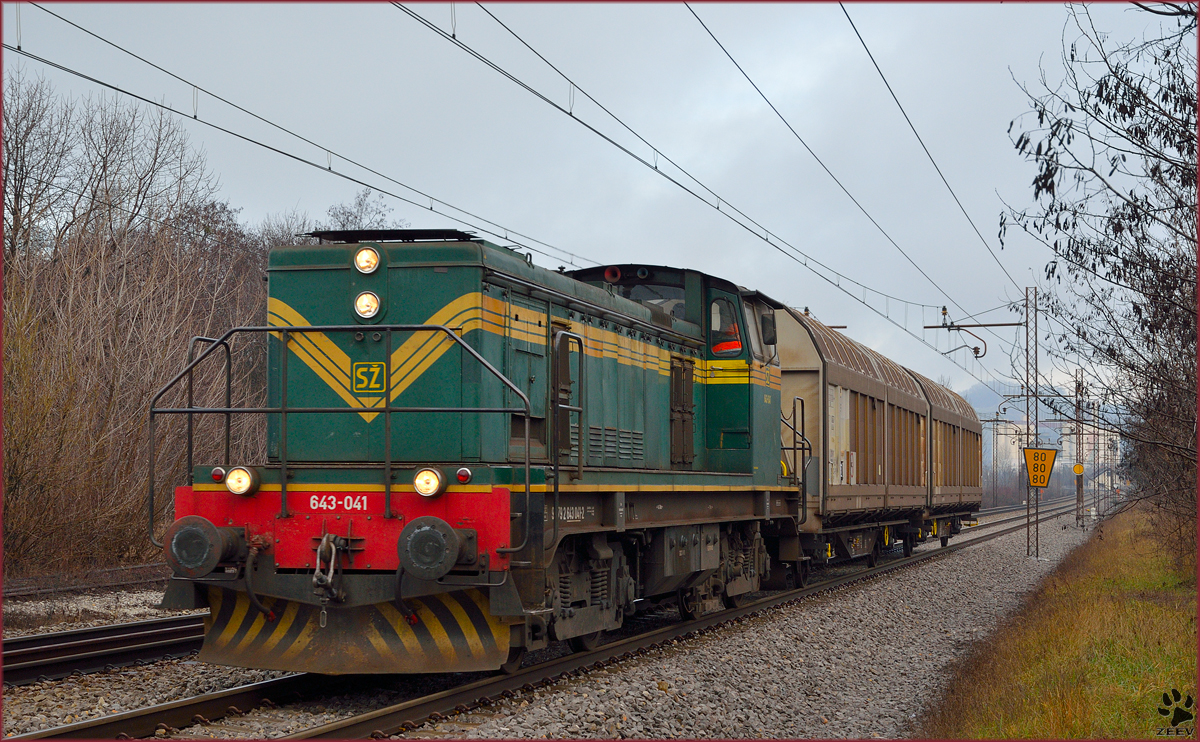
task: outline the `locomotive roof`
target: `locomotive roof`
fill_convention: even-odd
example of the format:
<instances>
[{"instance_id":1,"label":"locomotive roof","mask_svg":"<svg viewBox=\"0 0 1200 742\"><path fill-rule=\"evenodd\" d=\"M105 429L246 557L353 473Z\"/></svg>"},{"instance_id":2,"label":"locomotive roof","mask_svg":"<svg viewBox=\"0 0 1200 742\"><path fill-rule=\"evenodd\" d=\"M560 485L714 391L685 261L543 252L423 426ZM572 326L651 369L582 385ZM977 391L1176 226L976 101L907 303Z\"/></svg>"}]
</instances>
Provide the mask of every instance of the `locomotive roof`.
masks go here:
<instances>
[{"instance_id":1,"label":"locomotive roof","mask_svg":"<svg viewBox=\"0 0 1200 742\"><path fill-rule=\"evenodd\" d=\"M356 230L328 230L314 231L301 236L314 237L327 242L355 243L372 241L377 242L454 241L470 241L480 239L475 236L458 230L448 229L358 229Z\"/></svg>"},{"instance_id":2,"label":"locomotive roof","mask_svg":"<svg viewBox=\"0 0 1200 742\"><path fill-rule=\"evenodd\" d=\"M565 274L581 281L604 279L604 272L609 268L614 267L622 270L621 283L639 283L631 277L636 276L636 269L642 268L657 272L662 271L681 274L690 273L702 276L708 280L710 284L738 294L747 299L760 301L775 309L785 309L784 304L758 291L739 286L723 278L692 269L669 266L635 263L615 263L611 264L574 270L565 272ZM655 283L647 279L646 283Z\"/></svg>"}]
</instances>

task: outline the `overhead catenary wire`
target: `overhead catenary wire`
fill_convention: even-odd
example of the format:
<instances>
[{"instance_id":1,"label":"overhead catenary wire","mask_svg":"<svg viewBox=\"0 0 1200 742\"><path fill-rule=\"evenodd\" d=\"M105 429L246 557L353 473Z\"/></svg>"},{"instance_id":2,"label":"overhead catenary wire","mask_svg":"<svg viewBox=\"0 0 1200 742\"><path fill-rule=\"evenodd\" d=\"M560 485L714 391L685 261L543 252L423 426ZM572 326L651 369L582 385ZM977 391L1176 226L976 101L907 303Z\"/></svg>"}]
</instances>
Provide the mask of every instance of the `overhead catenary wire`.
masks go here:
<instances>
[{"instance_id":1,"label":"overhead catenary wire","mask_svg":"<svg viewBox=\"0 0 1200 742\"><path fill-rule=\"evenodd\" d=\"M1021 288L998 258L968 213L927 147L883 72L849 14L843 3L838 3L871 61L923 150L966 219L981 242L1015 288Z\"/></svg>"},{"instance_id":2,"label":"overhead catenary wire","mask_svg":"<svg viewBox=\"0 0 1200 742\"><path fill-rule=\"evenodd\" d=\"M348 181L445 217L471 228L511 242L515 245L554 260L562 260L561 255L554 255L525 243L511 239L510 234L519 234L494 224L500 231L483 227L464 218L435 208L432 202L428 205L380 187L326 165L321 164L206 120L187 115L164 103L150 99L94 77L5 43L3 48L27 58L160 109L193 121L243 141ZM575 255L581 259L599 265L598 261ZM491 224L486 220L479 220Z\"/></svg>"},{"instance_id":3,"label":"overhead catenary wire","mask_svg":"<svg viewBox=\"0 0 1200 742\"><path fill-rule=\"evenodd\" d=\"M831 280L808 265L815 264L832 274L880 297L911 305L935 308L935 305L905 300L870 287L836 270L798 249L752 218L689 173L600 103L481 4L476 4L503 28L569 84L569 90L576 91L594 104L652 151L651 160L646 159L597 129L575 114L572 109L561 105L504 69L459 39L446 32L435 24L399 2L391 2L395 7L507 79L570 118L624 153L723 215L778 251L808 268L827 281ZM671 164L716 202L711 202L703 195L675 179L658 167L659 159ZM789 249L804 259L787 254ZM746 221L733 218L731 211Z\"/></svg>"},{"instance_id":4,"label":"overhead catenary wire","mask_svg":"<svg viewBox=\"0 0 1200 742\"><path fill-rule=\"evenodd\" d=\"M499 236L499 232L479 227L460 217L442 212L408 198L375 186L349 174L333 170L329 163L323 166L298 155L260 141L209 121L195 119L200 123L213 129L276 153L303 164L330 172L339 177L366 187L375 189L384 194L417 206L423 209L427 208L446 217L488 233ZM94 77L22 50L16 50L5 43L4 48L17 52L30 59L83 79L176 115L187 116L168 105L155 101ZM924 344L930 347L929 344L865 301L859 299L839 285L843 291ZM987 383L956 361L949 359L969 374L982 382ZM551 258L556 257L527 245L520 246ZM921 305L914 302L909 302L896 298L897 301L924 307L934 305ZM764 238L770 243L771 233L764 229ZM887 295L864 286L863 288L881 296ZM814 271L818 275L828 282L834 283L831 279ZM861 286L859 282L847 279L851 282ZM753 230L748 230L757 235Z\"/></svg>"},{"instance_id":5,"label":"overhead catenary wire","mask_svg":"<svg viewBox=\"0 0 1200 742\"><path fill-rule=\"evenodd\" d=\"M966 315L967 311L924 270L891 236L853 195L813 150L732 55L690 5L685 2L685 6L705 31L785 126L836 184L896 250L952 304ZM1003 341L998 334L989 330L990 334Z\"/></svg>"},{"instance_id":6,"label":"overhead catenary wire","mask_svg":"<svg viewBox=\"0 0 1200 742\"><path fill-rule=\"evenodd\" d=\"M535 238L490 220L437 198L419 189L404 183L346 155L310 139L189 80L37 3L30 4L66 24L192 88L193 92L193 118L197 120L198 94L202 93L277 130L325 152L327 157L326 171L332 172L332 156L418 195L430 202L430 206L403 199L425 210L434 210L432 204L440 204L470 218L487 224L502 231L480 230L510 240L509 235L515 235L522 240L535 243L561 254L557 256L547 254L539 250L534 251L551 258L560 259L565 255L569 263L576 265L570 258L575 258L598 265L598 262ZM456 220L467 225L465 220ZM382 193L387 192L374 188ZM528 245L520 245L529 249Z\"/></svg>"},{"instance_id":7,"label":"overhead catenary wire","mask_svg":"<svg viewBox=\"0 0 1200 742\"><path fill-rule=\"evenodd\" d=\"M393 5L484 64L555 109L567 115L581 125L686 192L696 197L786 256L804 266L820 278L868 308L912 337L941 355L941 351L893 319L889 313L881 311L842 286L840 281L845 280L873 294L923 308L938 309L939 306L906 301L889 295L867 286L816 261L737 209L675 163L581 88L487 9L479 7L573 87L590 100L653 151L655 162L651 163L596 128L472 48L461 40L452 37L436 25L398 2ZM669 162L717 200L716 206L700 195L657 167L659 157ZM985 385L989 383L949 356L943 356ZM808 261L818 264L838 277L836 281L812 268ZM802 261L782 249L780 245L785 245L807 259ZM998 383L1005 383L979 363L981 370ZM731 209L746 219L755 229L730 215ZM942 291L949 301L962 309L952 298ZM780 246L770 240L768 236L775 236ZM719 209L722 204L731 208Z\"/></svg>"}]
</instances>

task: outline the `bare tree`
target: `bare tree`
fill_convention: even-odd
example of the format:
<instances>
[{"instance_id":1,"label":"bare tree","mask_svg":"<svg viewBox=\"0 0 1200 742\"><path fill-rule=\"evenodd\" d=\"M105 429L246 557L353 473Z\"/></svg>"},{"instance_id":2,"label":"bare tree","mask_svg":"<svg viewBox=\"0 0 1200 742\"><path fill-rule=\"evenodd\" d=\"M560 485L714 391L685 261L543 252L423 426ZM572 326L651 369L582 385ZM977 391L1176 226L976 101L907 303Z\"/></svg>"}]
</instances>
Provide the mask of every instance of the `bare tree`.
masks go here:
<instances>
[{"instance_id":1,"label":"bare tree","mask_svg":"<svg viewBox=\"0 0 1200 742\"><path fill-rule=\"evenodd\" d=\"M335 204L327 210L328 222L317 225L316 229L327 230L343 230L403 228L408 226L408 221L401 219L389 221L388 217L393 210L385 201L382 194L375 193L375 199L370 198L373 192L370 188L365 188L357 193L352 203Z\"/></svg>"},{"instance_id":2,"label":"bare tree","mask_svg":"<svg viewBox=\"0 0 1200 742\"><path fill-rule=\"evenodd\" d=\"M1197 274L1196 5L1138 5L1139 10L1163 19L1152 38L1117 43L1095 26L1086 5L1069 5L1071 37L1063 40L1064 81L1053 85L1043 76L1037 92L1025 88L1032 110L1010 126L1015 148L1038 169L1032 183L1035 206L1010 210L1001 217L1001 233L1012 222L1050 248L1055 256L1046 267L1047 289L1042 309L1051 319L1050 352L1061 368L1083 366L1090 396L1100 399L1099 425L1119 433L1126 443L1124 470L1159 517L1159 530L1183 561L1194 564L1196 524L1196 288ZM1056 412L1070 417L1074 410L1065 406Z\"/></svg>"},{"instance_id":3,"label":"bare tree","mask_svg":"<svg viewBox=\"0 0 1200 742\"><path fill-rule=\"evenodd\" d=\"M148 444L145 407L152 394L184 364L189 336L209 336L231 325L246 324L265 311L262 241L239 226L234 210L214 200L215 186L202 158L173 119L105 98L71 101L56 95L47 83L16 75L7 79L4 91L4 149L5 195L4 370L6 385L4 483L5 567L16 572L89 567L147 555L144 514ZM172 421L158 442L166 467L179 474L182 464L180 423ZM252 362L235 370L243 377L262 372Z\"/></svg>"}]
</instances>

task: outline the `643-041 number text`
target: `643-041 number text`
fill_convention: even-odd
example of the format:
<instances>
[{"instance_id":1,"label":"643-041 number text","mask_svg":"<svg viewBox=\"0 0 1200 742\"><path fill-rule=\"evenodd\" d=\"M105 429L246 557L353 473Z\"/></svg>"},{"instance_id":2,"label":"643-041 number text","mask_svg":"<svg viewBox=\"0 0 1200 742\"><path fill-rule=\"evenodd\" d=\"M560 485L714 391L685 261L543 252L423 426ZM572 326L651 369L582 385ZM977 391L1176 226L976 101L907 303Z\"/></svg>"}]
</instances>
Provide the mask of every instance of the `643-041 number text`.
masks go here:
<instances>
[{"instance_id":1,"label":"643-041 number text","mask_svg":"<svg viewBox=\"0 0 1200 742\"><path fill-rule=\"evenodd\" d=\"M311 495L309 502L310 509L324 511L340 510L353 511L366 511L368 508L366 495L330 495Z\"/></svg>"}]
</instances>

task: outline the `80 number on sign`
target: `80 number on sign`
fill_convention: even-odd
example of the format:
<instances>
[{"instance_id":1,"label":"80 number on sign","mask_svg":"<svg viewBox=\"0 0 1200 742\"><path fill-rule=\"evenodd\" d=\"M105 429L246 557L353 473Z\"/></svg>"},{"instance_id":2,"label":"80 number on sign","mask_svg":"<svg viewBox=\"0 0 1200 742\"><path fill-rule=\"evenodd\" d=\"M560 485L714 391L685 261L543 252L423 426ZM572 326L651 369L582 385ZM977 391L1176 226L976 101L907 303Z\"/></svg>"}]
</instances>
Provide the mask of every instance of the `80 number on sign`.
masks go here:
<instances>
[{"instance_id":1,"label":"80 number on sign","mask_svg":"<svg viewBox=\"0 0 1200 742\"><path fill-rule=\"evenodd\" d=\"M1057 453L1057 449L1041 449L1025 448L1024 453L1026 461L1029 485L1036 488L1045 488L1048 484Z\"/></svg>"}]
</instances>

